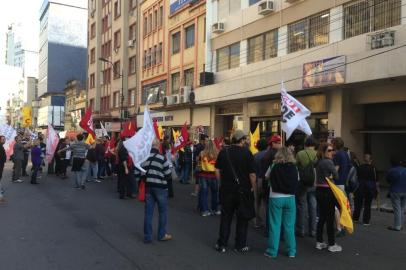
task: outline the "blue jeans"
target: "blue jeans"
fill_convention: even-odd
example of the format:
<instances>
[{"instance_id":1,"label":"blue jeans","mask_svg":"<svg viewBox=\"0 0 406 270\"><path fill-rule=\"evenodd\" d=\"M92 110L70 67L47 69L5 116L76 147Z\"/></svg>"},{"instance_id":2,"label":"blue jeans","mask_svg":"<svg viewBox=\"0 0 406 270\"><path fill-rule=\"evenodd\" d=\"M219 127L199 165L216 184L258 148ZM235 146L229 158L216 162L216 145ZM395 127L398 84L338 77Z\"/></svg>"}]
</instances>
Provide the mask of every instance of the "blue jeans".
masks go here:
<instances>
[{"instance_id":1,"label":"blue jeans","mask_svg":"<svg viewBox=\"0 0 406 270\"><path fill-rule=\"evenodd\" d=\"M199 206L202 213L208 212L209 210L214 211L214 212L218 210L218 183L217 179L213 178L200 177L200 194L199 199L200 201ZM209 189L211 193L211 208L209 209L208 203Z\"/></svg>"},{"instance_id":2,"label":"blue jeans","mask_svg":"<svg viewBox=\"0 0 406 270\"><path fill-rule=\"evenodd\" d=\"M97 177L98 178L100 178L104 176L105 175L106 167L105 160L103 159L104 160L99 160L98 162Z\"/></svg>"},{"instance_id":3,"label":"blue jeans","mask_svg":"<svg viewBox=\"0 0 406 270\"><path fill-rule=\"evenodd\" d=\"M77 187L85 186L84 185L88 174L89 162L86 160L85 160L82 166L80 171L76 171L74 172L75 176L75 180L76 186Z\"/></svg>"},{"instance_id":4,"label":"blue jeans","mask_svg":"<svg viewBox=\"0 0 406 270\"><path fill-rule=\"evenodd\" d=\"M268 247L266 251L271 257L276 257L278 253L281 233L281 229L283 226L283 232L286 246L287 250L289 256L296 256L296 243L294 231L295 227L296 210L295 199L294 195L289 197L275 198L269 198L269 230Z\"/></svg>"},{"instance_id":5,"label":"blue jeans","mask_svg":"<svg viewBox=\"0 0 406 270\"><path fill-rule=\"evenodd\" d=\"M98 162L89 162L88 177L93 177L93 179L96 179L97 178L98 170Z\"/></svg>"},{"instance_id":6,"label":"blue jeans","mask_svg":"<svg viewBox=\"0 0 406 270\"><path fill-rule=\"evenodd\" d=\"M306 219L308 222L308 229L309 235L316 236L317 226L317 202L315 192L315 188L311 187L299 186L296 196L297 210L297 216L296 229L297 233L304 235L305 233L305 229Z\"/></svg>"},{"instance_id":7,"label":"blue jeans","mask_svg":"<svg viewBox=\"0 0 406 270\"><path fill-rule=\"evenodd\" d=\"M185 163L182 169L181 178L180 182L183 183L189 183L191 168L192 167L190 163Z\"/></svg>"},{"instance_id":8,"label":"blue jeans","mask_svg":"<svg viewBox=\"0 0 406 270\"><path fill-rule=\"evenodd\" d=\"M167 215L168 199L168 189L159 188L151 187L146 187L145 202L144 225L144 242L152 242L152 222L154 209L156 202L158 205L159 216L158 227L158 240L162 239L166 234Z\"/></svg>"},{"instance_id":9,"label":"blue jeans","mask_svg":"<svg viewBox=\"0 0 406 270\"><path fill-rule=\"evenodd\" d=\"M33 168L31 178L31 183L35 183L36 181L36 180L40 166L41 165L33 165Z\"/></svg>"},{"instance_id":10,"label":"blue jeans","mask_svg":"<svg viewBox=\"0 0 406 270\"><path fill-rule=\"evenodd\" d=\"M393 227L398 230L402 228L403 221L402 221L404 213L406 206L406 193L397 193L391 192L390 195L394 213L394 223Z\"/></svg>"}]
</instances>

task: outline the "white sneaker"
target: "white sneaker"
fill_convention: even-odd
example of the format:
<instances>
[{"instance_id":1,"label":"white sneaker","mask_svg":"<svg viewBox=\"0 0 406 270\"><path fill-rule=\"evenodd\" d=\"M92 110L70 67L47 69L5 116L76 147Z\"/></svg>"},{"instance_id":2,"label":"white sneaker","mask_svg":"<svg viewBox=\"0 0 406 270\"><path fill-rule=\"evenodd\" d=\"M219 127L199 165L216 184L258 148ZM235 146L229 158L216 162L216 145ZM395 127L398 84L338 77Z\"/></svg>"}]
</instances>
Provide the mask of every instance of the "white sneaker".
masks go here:
<instances>
[{"instance_id":1,"label":"white sneaker","mask_svg":"<svg viewBox=\"0 0 406 270\"><path fill-rule=\"evenodd\" d=\"M316 249L320 250L328 248L328 244L324 242L317 242L316 245Z\"/></svg>"},{"instance_id":2,"label":"white sneaker","mask_svg":"<svg viewBox=\"0 0 406 270\"><path fill-rule=\"evenodd\" d=\"M21 183L24 181L20 179L16 179L18 180L15 180L12 182L17 183Z\"/></svg>"},{"instance_id":3,"label":"white sneaker","mask_svg":"<svg viewBox=\"0 0 406 270\"><path fill-rule=\"evenodd\" d=\"M336 244L332 246L330 246L328 247L328 251L333 252L340 252L342 251L342 247Z\"/></svg>"}]
</instances>

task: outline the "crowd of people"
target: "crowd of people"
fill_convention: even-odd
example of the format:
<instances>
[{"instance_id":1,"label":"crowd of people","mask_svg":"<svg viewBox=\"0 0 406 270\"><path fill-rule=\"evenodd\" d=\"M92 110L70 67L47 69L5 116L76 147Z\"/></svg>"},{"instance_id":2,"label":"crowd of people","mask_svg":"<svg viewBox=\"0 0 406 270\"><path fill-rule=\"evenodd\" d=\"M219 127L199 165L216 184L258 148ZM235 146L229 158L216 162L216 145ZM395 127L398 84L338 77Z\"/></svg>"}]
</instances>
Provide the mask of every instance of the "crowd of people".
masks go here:
<instances>
[{"instance_id":1,"label":"crowd of people","mask_svg":"<svg viewBox=\"0 0 406 270\"><path fill-rule=\"evenodd\" d=\"M321 250L326 249L331 252L340 252L343 248L336 243L336 238L345 236L345 231L340 224L340 208L330 186L326 180L329 179L346 194L351 202L353 220L369 227L371 220L371 203L379 193L378 179L372 155L368 152L364 155L362 163L344 144L342 138L335 138L330 142L317 143L311 136L306 139L302 150L296 151L295 146L288 142L283 146L281 137L277 134L268 139L262 138L256 144L257 152L253 155L250 150L248 138L242 130L236 130L230 139L225 141L221 146L204 134L200 135L198 143L188 142L181 151L172 154L170 138L166 137L161 141L154 140L149 158L141 165L143 172L136 168L123 142L130 136L118 136L114 139L107 136L96 140L93 144L85 143L85 136L79 133L75 139L60 139L54 155L54 162L48 165L48 171L63 179L69 178L69 167L74 176L74 188L85 191L87 182L101 183L107 177L117 178L118 199L135 198L144 192L145 209L144 226L144 243L153 242L152 220L155 203L158 207L158 241L167 241L172 239L172 235L167 232L168 198L174 197L173 184L174 180L186 185L193 179L193 191L191 195L196 196L197 209L202 217L216 215L220 216L219 236L214 248L222 253L227 250L233 220L236 219L235 250L242 253L250 251L247 241L248 228L251 219L255 228L263 231L268 240L268 247L265 251L265 256L274 258L278 256L280 240L284 239L287 255L293 259L296 255L296 237L315 237L315 248ZM11 158L13 165L12 183L23 183L22 177L27 175L28 160L31 153L31 184L37 184L44 168L45 148L44 139L41 133L35 141L23 133L15 137L14 152ZM391 158L392 167L388 172L386 177L390 187L390 196L394 211L394 222L388 229L394 231L402 231L403 215L406 205L406 169L400 158ZM0 180L6 158L4 148L0 146ZM0 200L4 201L4 191L0 183ZM327 232L327 242L323 241L325 227ZM0 136L0 144L4 145L4 137Z\"/></svg>"}]
</instances>

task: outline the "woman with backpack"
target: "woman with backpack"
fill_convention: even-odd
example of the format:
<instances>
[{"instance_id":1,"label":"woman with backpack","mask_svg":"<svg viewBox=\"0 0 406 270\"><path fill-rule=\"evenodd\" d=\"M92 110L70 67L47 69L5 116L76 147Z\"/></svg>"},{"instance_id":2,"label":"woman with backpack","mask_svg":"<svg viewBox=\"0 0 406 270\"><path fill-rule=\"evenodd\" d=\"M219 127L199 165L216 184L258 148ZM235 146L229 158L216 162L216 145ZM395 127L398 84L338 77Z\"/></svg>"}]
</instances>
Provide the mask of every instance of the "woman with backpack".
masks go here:
<instances>
[{"instance_id":1,"label":"woman with backpack","mask_svg":"<svg viewBox=\"0 0 406 270\"><path fill-rule=\"evenodd\" d=\"M334 227L335 217L335 208L337 204L336 199L326 179L327 178L331 179L334 183L338 178L338 173L333 162L333 154L334 150L332 145L327 143L322 143L319 148L317 155L319 160L316 163L316 195L319 212L319 219L317 225L317 238L316 249L321 250L326 248L331 252L338 252L342 251L342 247L336 244L335 239L335 231ZM324 224L327 228L328 243L323 242L323 234Z\"/></svg>"},{"instance_id":2,"label":"woman with backpack","mask_svg":"<svg viewBox=\"0 0 406 270\"><path fill-rule=\"evenodd\" d=\"M287 249L288 256L293 259L296 255L296 249L295 228L296 210L295 195L299 180L298 170L295 164L296 162L293 154L287 147L283 147L276 153L273 165L272 164L265 175L266 179L269 179L271 187L269 197L269 204L268 208L269 214L269 230L268 247L264 254L266 257L276 258L278 253L281 231L282 225L283 227L284 237Z\"/></svg>"}]
</instances>

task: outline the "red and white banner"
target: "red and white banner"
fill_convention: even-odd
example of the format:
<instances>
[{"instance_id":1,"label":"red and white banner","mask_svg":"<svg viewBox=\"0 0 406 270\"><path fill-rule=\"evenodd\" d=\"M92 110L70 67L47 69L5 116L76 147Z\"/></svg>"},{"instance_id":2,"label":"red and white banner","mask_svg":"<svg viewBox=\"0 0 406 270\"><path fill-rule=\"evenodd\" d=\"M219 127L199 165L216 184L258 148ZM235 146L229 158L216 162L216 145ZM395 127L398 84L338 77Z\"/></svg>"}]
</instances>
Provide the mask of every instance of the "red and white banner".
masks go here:
<instances>
[{"instance_id":1,"label":"red and white banner","mask_svg":"<svg viewBox=\"0 0 406 270\"><path fill-rule=\"evenodd\" d=\"M288 140L296 128L302 131L306 134L311 136L312 132L306 120L306 117L310 116L311 112L303 105L297 100L295 98L288 94L282 81L281 96L281 101L282 129L286 134L286 140Z\"/></svg>"},{"instance_id":2,"label":"red and white banner","mask_svg":"<svg viewBox=\"0 0 406 270\"><path fill-rule=\"evenodd\" d=\"M128 151L131 157L134 164L140 171L145 172L145 170L140 165L149 158L152 145L153 141L156 137L148 106L146 106L144 113L143 126L134 136L127 140L123 143L125 147Z\"/></svg>"},{"instance_id":3,"label":"red and white banner","mask_svg":"<svg viewBox=\"0 0 406 270\"><path fill-rule=\"evenodd\" d=\"M181 134L175 140L172 150L172 154L174 154L181 149L187 144L189 137L188 129L186 123L185 123L181 130Z\"/></svg>"},{"instance_id":4,"label":"red and white banner","mask_svg":"<svg viewBox=\"0 0 406 270\"><path fill-rule=\"evenodd\" d=\"M59 137L57 133L53 128L52 125L48 124L47 134L46 153L46 159L47 163L50 163L51 162L58 144L59 142Z\"/></svg>"},{"instance_id":5,"label":"red and white banner","mask_svg":"<svg viewBox=\"0 0 406 270\"><path fill-rule=\"evenodd\" d=\"M11 158L10 157L13 153L13 149L15 142L15 138L17 134L16 130L12 127L8 125L4 125L0 127L0 135L6 136L5 137L5 141L6 139L4 146L3 146L6 152L7 159Z\"/></svg>"},{"instance_id":6,"label":"red and white banner","mask_svg":"<svg viewBox=\"0 0 406 270\"><path fill-rule=\"evenodd\" d=\"M87 132L90 134L92 134L93 138L96 138L96 134L95 134L93 122L92 115L92 108L90 107L88 107L83 118L81 120L79 124L81 128L82 128Z\"/></svg>"}]
</instances>

